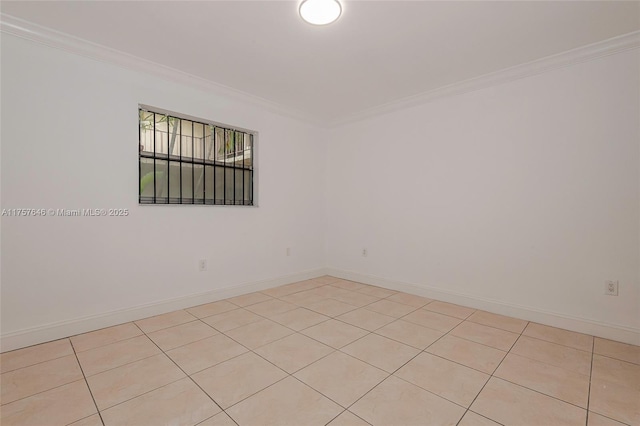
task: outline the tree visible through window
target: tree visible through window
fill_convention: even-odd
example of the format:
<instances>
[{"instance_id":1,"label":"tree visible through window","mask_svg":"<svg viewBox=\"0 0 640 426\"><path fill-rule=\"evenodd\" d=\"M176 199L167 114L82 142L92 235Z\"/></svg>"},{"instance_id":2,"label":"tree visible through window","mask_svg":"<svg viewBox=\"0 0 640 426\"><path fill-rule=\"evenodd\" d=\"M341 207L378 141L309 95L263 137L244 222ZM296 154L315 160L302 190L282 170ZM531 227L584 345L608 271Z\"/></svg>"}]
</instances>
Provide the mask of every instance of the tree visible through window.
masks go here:
<instances>
[{"instance_id":1,"label":"tree visible through window","mask_svg":"<svg viewBox=\"0 0 640 426\"><path fill-rule=\"evenodd\" d=\"M244 131L182 118L140 108L139 113L139 204L195 204L228 205L253 205L253 135Z\"/></svg>"}]
</instances>

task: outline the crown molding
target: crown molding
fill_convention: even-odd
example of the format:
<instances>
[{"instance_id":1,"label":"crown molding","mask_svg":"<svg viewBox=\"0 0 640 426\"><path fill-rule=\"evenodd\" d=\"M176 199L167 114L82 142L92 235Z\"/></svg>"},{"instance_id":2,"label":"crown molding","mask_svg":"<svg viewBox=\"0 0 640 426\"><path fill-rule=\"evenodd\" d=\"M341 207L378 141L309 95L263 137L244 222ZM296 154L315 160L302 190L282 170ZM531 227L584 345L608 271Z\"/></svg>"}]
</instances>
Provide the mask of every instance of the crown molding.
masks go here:
<instances>
[{"instance_id":1,"label":"crown molding","mask_svg":"<svg viewBox=\"0 0 640 426\"><path fill-rule=\"evenodd\" d=\"M630 33L490 73L458 82L360 111L328 122L323 121L314 116L254 95L160 64L133 55L60 32L5 14L0 13L0 32L12 35L85 57L156 76L164 79L257 106L274 113L299 120L323 128L332 128L424 104L442 98L479 90L596 59L640 47L640 30Z\"/></svg>"},{"instance_id":2,"label":"crown molding","mask_svg":"<svg viewBox=\"0 0 640 426\"><path fill-rule=\"evenodd\" d=\"M188 86L221 96L260 107L274 113L314 125L323 127L325 123L312 116L277 103L186 72L95 43L64 33L35 24L0 12L0 33L8 34L88 58L116 65L131 70L146 73L170 81Z\"/></svg>"},{"instance_id":3,"label":"crown molding","mask_svg":"<svg viewBox=\"0 0 640 426\"><path fill-rule=\"evenodd\" d=\"M633 32L570 50L473 78L451 84L374 107L363 110L351 115L329 122L328 127L332 128L420 105L442 98L474 91L510 82L516 80L604 57L640 47L640 31Z\"/></svg>"}]
</instances>

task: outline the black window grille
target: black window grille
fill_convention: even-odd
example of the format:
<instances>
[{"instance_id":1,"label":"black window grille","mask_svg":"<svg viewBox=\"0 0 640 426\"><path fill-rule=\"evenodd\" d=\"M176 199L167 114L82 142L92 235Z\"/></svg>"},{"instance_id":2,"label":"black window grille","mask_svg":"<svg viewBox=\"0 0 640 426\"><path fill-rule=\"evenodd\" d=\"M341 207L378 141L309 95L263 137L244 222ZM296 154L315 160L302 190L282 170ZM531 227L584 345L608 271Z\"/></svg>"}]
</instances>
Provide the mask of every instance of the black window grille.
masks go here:
<instances>
[{"instance_id":1,"label":"black window grille","mask_svg":"<svg viewBox=\"0 0 640 426\"><path fill-rule=\"evenodd\" d=\"M253 205L253 173L254 145L253 134L239 130L139 108L139 204L195 204L218 205Z\"/></svg>"}]
</instances>

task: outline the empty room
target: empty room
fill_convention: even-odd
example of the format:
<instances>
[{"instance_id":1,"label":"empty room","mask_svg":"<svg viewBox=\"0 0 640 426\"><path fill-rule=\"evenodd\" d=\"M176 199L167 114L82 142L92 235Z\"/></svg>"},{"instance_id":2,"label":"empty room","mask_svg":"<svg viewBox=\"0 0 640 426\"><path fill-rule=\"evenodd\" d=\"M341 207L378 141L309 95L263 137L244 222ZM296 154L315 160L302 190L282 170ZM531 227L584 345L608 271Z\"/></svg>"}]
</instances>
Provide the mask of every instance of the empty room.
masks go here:
<instances>
[{"instance_id":1,"label":"empty room","mask_svg":"<svg viewBox=\"0 0 640 426\"><path fill-rule=\"evenodd\" d=\"M476 426L640 426L640 1L389 1L347 0L243 1L1 1L0 6L0 425L5 426Z\"/></svg>"}]
</instances>

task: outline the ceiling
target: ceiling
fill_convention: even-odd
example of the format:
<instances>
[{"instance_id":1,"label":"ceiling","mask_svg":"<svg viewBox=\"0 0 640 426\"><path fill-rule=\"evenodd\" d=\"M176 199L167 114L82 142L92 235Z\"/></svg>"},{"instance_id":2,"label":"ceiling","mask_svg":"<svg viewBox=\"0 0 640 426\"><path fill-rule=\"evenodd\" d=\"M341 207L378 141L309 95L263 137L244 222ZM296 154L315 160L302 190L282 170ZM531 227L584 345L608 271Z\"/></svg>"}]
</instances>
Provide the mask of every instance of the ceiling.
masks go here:
<instances>
[{"instance_id":1,"label":"ceiling","mask_svg":"<svg viewBox=\"0 0 640 426\"><path fill-rule=\"evenodd\" d=\"M369 1L343 0L343 15L336 23L321 27L307 24L298 17L296 1L237 1L44 1L2 1L0 6L3 13L184 71L271 101L324 122L329 122L381 105L457 82L634 31L640 29L640 1Z\"/></svg>"}]
</instances>

